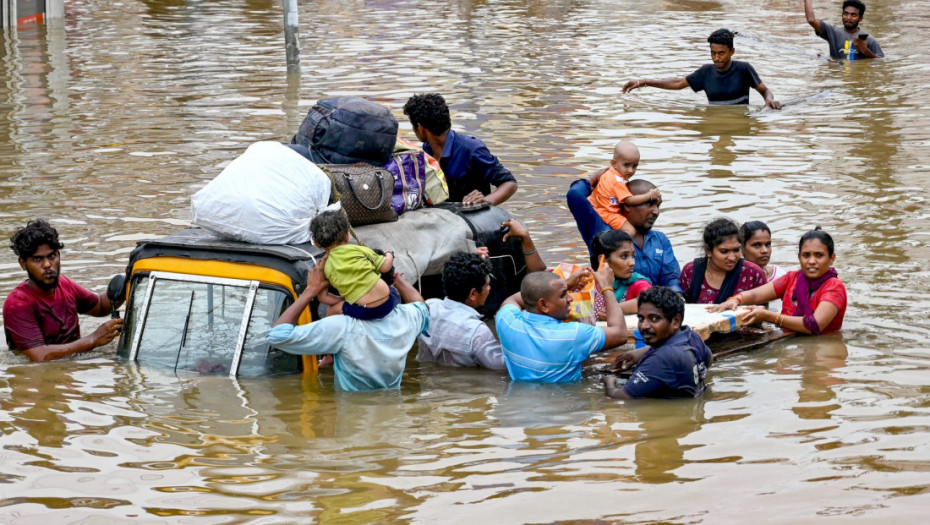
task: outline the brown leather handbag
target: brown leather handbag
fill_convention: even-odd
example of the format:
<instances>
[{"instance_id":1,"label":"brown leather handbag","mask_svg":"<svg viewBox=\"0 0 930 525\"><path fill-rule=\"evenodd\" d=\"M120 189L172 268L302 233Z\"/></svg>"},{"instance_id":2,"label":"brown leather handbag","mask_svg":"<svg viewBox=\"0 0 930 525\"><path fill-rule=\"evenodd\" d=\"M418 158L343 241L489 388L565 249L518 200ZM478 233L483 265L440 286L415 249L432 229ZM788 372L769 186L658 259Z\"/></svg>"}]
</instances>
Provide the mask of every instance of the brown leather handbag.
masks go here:
<instances>
[{"instance_id":1,"label":"brown leather handbag","mask_svg":"<svg viewBox=\"0 0 930 525\"><path fill-rule=\"evenodd\" d=\"M391 204L394 184L394 177L391 172L364 162L352 164L321 164L317 165L331 178L333 185L333 200L340 200L351 225L356 226L368 224L397 221L398 217Z\"/></svg>"}]
</instances>

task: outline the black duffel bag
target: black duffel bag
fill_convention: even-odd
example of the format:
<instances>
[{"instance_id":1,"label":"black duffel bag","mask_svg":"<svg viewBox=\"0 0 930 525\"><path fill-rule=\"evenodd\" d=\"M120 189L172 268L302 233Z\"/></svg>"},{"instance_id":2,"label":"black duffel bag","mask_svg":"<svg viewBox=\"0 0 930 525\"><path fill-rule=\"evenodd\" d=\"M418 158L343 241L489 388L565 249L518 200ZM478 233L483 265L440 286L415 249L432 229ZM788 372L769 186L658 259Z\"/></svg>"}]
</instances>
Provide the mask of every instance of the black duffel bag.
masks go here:
<instances>
[{"instance_id":1,"label":"black duffel bag","mask_svg":"<svg viewBox=\"0 0 930 525\"><path fill-rule=\"evenodd\" d=\"M313 162L329 164L348 164L363 162L378 166L382 166L389 161L394 150L398 129L398 122L388 109L374 102L358 97L333 97L319 100L311 109L292 139L290 143L308 146Z\"/></svg>"}]
</instances>

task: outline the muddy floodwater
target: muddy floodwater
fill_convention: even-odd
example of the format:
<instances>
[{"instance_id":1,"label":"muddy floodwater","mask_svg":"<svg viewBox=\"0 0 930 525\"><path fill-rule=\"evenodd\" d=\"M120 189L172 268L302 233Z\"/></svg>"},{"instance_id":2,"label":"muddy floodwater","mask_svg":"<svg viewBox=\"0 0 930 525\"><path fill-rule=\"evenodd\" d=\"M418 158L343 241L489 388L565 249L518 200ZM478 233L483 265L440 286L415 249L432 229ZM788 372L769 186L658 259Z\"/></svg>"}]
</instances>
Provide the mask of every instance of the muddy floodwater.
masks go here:
<instances>
[{"instance_id":1,"label":"muddy floodwater","mask_svg":"<svg viewBox=\"0 0 930 525\"><path fill-rule=\"evenodd\" d=\"M332 391L332 373L244 380L182 375L125 364L108 348L76 360L35 365L0 348L0 523L681 523L924 523L930 500L930 248L930 94L930 57L921 37L930 23L924 1L869 0L863 28L881 41L887 60L829 63L826 44L805 23L801 0L321 0L299 3L302 75L287 78L281 2L269 0L68 0L64 20L0 31L0 232L4 238L32 217L48 217L63 235L63 273L98 292L124 267L134 244L188 226L190 197L255 140L288 140L314 101L325 96L360 95L390 107L407 137L414 138L401 109L411 93L441 91L452 106L454 129L481 137L519 179L520 191L505 207L528 224L547 262L584 261L584 247L563 200L570 181L607 164L613 143L633 139L643 153L638 175L659 185L665 200L656 228L670 236L681 264L698 255L700 228L717 215L767 222L773 231L775 264L794 266L799 235L818 224L837 239L836 267L851 299L841 335L786 340L714 363L706 396L695 401L608 401L594 378L563 386L514 385L501 373L419 365L411 355L400 391L346 394ZM645 89L624 95L620 88L627 79L681 77L710 61L706 36L724 25L738 32L735 58L750 61L779 101L800 100L779 112L762 110L762 98L753 91L750 107L708 107L702 93ZM4 241L0 257L0 297L5 297L25 276ZM818 17L840 24L839 0L814 0Z\"/></svg>"}]
</instances>

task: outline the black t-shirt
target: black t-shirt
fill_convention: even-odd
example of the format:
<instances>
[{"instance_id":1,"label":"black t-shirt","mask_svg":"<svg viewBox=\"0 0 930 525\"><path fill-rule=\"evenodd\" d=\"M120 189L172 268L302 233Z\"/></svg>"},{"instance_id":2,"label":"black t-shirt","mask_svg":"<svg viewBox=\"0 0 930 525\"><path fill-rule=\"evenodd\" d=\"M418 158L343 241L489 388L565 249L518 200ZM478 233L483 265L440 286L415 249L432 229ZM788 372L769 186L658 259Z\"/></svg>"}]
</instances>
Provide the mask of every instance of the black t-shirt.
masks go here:
<instances>
[{"instance_id":1,"label":"black t-shirt","mask_svg":"<svg viewBox=\"0 0 930 525\"><path fill-rule=\"evenodd\" d=\"M704 90L710 104L718 105L749 104L749 89L757 87L762 82L754 69L749 63L734 60L726 71L722 73L717 71L716 67L712 64L706 64L685 78L689 85L695 92Z\"/></svg>"}]
</instances>

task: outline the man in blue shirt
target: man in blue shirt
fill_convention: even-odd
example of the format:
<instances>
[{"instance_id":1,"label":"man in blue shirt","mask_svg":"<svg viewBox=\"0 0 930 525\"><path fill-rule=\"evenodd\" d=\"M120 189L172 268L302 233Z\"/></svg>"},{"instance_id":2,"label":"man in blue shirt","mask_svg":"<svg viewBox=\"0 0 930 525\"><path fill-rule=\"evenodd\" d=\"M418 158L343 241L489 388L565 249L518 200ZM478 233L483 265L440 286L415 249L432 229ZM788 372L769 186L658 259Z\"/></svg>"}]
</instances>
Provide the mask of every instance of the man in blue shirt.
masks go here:
<instances>
[{"instance_id":1,"label":"man in blue shirt","mask_svg":"<svg viewBox=\"0 0 930 525\"><path fill-rule=\"evenodd\" d=\"M346 391L356 391L399 387L406 362L407 355L417 337L429 328L429 312L419 293L399 276L395 275L394 285L405 304L398 305L385 317L375 320L360 320L344 315L331 316L305 325L296 326L299 317L315 297L328 289L329 284L324 275L322 262L309 273L307 287L294 303L281 315L267 335L267 340L272 346L290 353L311 355L334 354L335 389Z\"/></svg>"},{"instance_id":2,"label":"man in blue shirt","mask_svg":"<svg viewBox=\"0 0 930 525\"><path fill-rule=\"evenodd\" d=\"M707 369L712 361L712 354L698 334L686 326L682 326L685 304L680 296L667 287L654 287L642 292L638 299L638 328L648 347L632 351L620 356L617 361L617 368L627 368L631 363L636 365L630 378L620 390L616 386L616 375L607 375L602 378L607 396L616 399L697 397L704 392Z\"/></svg>"},{"instance_id":3,"label":"man in blue shirt","mask_svg":"<svg viewBox=\"0 0 930 525\"><path fill-rule=\"evenodd\" d=\"M679 284L680 266L674 254L671 243L663 233L651 229L659 215L662 202L660 198L639 205L631 206L621 203L621 214L625 216L636 231L634 237L634 255L637 272L649 278L654 285L667 286L679 293L683 293ZM598 234L610 229L593 208L588 198L604 169L587 179L580 179L572 183L567 195L568 206L576 221L580 233L590 252L592 239ZM643 179L633 179L628 184L628 188L632 195L641 195L649 192L655 185Z\"/></svg>"},{"instance_id":4,"label":"man in blue shirt","mask_svg":"<svg viewBox=\"0 0 930 525\"><path fill-rule=\"evenodd\" d=\"M562 322L569 317L572 298L568 293L566 282L553 273L544 271L530 273L522 280L520 292L506 299L496 316L496 328L504 354L505 363L512 381L554 383L580 381L582 364L592 353L625 344L628 336L625 321L612 288L614 273L606 264L595 276L596 285L604 296L608 327L602 328L576 322Z\"/></svg>"},{"instance_id":5,"label":"man in blue shirt","mask_svg":"<svg viewBox=\"0 0 930 525\"><path fill-rule=\"evenodd\" d=\"M498 160L481 141L474 137L456 133L451 130L451 119L448 107L442 95L434 94L413 95L404 106L404 114L409 117L414 132L428 154L438 158L449 185L450 201L471 204L487 201L495 205L499 205L509 199L517 190L516 178ZM491 186L496 187L492 193Z\"/></svg>"}]
</instances>

